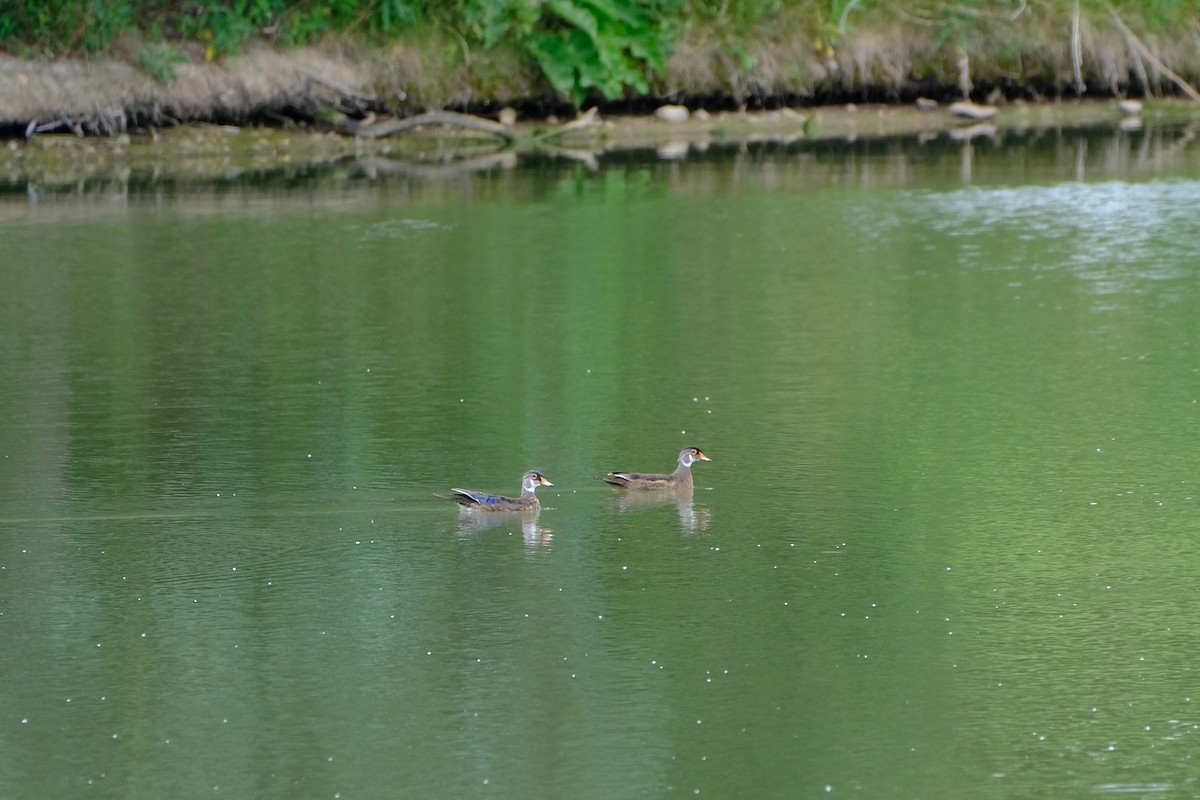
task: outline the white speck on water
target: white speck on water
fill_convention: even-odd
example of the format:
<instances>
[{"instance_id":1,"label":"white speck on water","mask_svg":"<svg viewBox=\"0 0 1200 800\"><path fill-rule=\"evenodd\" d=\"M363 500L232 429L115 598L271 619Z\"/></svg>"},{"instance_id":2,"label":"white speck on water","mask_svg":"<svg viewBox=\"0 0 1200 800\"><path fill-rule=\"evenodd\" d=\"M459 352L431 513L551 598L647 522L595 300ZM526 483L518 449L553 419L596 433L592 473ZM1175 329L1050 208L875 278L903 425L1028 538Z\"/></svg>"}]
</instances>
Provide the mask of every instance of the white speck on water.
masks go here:
<instances>
[{"instance_id":1,"label":"white speck on water","mask_svg":"<svg viewBox=\"0 0 1200 800\"><path fill-rule=\"evenodd\" d=\"M682 434L686 435L686 430L682 430L681 433Z\"/></svg>"},{"instance_id":2,"label":"white speck on water","mask_svg":"<svg viewBox=\"0 0 1200 800\"><path fill-rule=\"evenodd\" d=\"M699 398L694 396L693 398L693 402L698 402L699 400Z\"/></svg>"},{"instance_id":3,"label":"white speck on water","mask_svg":"<svg viewBox=\"0 0 1200 800\"><path fill-rule=\"evenodd\" d=\"M832 792L832 786L830 785L825 785L824 790L827 794L828 793Z\"/></svg>"},{"instance_id":4,"label":"white speck on water","mask_svg":"<svg viewBox=\"0 0 1200 800\"><path fill-rule=\"evenodd\" d=\"M21 720L21 724L28 724L28 718L22 718Z\"/></svg>"},{"instance_id":5,"label":"white speck on water","mask_svg":"<svg viewBox=\"0 0 1200 800\"><path fill-rule=\"evenodd\" d=\"M431 656L432 655L432 651L427 651L427 656Z\"/></svg>"},{"instance_id":6,"label":"white speck on water","mask_svg":"<svg viewBox=\"0 0 1200 800\"><path fill-rule=\"evenodd\" d=\"M622 568L623 571L627 571L628 570L628 566L627 565L623 565Z\"/></svg>"},{"instance_id":7,"label":"white speck on water","mask_svg":"<svg viewBox=\"0 0 1200 800\"><path fill-rule=\"evenodd\" d=\"M307 456L307 458L311 459L312 458L312 454L310 452Z\"/></svg>"},{"instance_id":8,"label":"white speck on water","mask_svg":"<svg viewBox=\"0 0 1200 800\"><path fill-rule=\"evenodd\" d=\"M603 615L601 614L602 615L598 615L598 619L601 620L603 619Z\"/></svg>"},{"instance_id":9,"label":"white speck on water","mask_svg":"<svg viewBox=\"0 0 1200 800\"><path fill-rule=\"evenodd\" d=\"M482 781L483 785L487 785L489 784L489 780L488 778L484 778Z\"/></svg>"},{"instance_id":10,"label":"white speck on water","mask_svg":"<svg viewBox=\"0 0 1200 800\"><path fill-rule=\"evenodd\" d=\"M233 568L232 566L232 571L235 572L237 571L237 567L235 565Z\"/></svg>"},{"instance_id":11,"label":"white speck on water","mask_svg":"<svg viewBox=\"0 0 1200 800\"><path fill-rule=\"evenodd\" d=\"M111 738L115 740L119 738L119 734L115 733L113 733Z\"/></svg>"}]
</instances>

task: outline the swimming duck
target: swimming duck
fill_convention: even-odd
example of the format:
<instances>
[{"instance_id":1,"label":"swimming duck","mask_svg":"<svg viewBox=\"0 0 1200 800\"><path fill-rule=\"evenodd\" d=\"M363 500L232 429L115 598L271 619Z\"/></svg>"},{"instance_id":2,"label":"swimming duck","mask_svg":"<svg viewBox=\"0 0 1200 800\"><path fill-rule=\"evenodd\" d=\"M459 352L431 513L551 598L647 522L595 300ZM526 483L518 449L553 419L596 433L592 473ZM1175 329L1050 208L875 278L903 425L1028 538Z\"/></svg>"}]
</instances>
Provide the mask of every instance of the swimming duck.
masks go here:
<instances>
[{"instance_id":1,"label":"swimming duck","mask_svg":"<svg viewBox=\"0 0 1200 800\"><path fill-rule=\"evenodd\" d=\"M620 471L610 472L599 479L616 487L628 489L653 490L690 489L694 486L690 467L697 461L712 461L698 447L690 446L685 448L679 453L678 468L671 474L648 474Z\"/></svg>"},{"instance_id":2,"label":"swimming duck","mask_svg":"<svg viewBox=\"0 0 1200 800\"><path fill-rule=\"evenodd\" d=\"M468 489L452 488L453 494L448 496L438 495L444 499L450 500L468 509L490 512L505 511L532 511L540 509L540 504L534 493L538 486L554 486L547 478L535 469L526 472L522 478L520 498L492 495Z\"/></svg>"}]
</instances>

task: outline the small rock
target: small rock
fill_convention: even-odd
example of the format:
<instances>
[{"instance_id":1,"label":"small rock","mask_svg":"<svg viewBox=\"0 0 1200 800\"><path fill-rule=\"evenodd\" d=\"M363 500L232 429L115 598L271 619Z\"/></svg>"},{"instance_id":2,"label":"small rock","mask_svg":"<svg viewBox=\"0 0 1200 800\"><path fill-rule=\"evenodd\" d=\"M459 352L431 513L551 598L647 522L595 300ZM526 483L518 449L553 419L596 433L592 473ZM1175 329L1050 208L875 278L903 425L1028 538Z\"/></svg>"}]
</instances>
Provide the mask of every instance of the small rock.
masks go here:
<instances>
[{"instance_id":1,"label":"small rock","mask_svg":"<svg viewBox=\"0 0 1200 800\"><path fill-rule=\"evenodd\" d=\"M1135 116L1141 113L1143 105L1141 101L1133 99L1123 99L1118 102L1118 109L1124 114L1131 116Z\"/></svg>"},{"instance_id":2,"label":"small rock","mask_svg":"<svg viewBox=\"0 0 1200 800\"><path fill-rule=\"evenodd\" d=\"M657 108L654 113L657 119L668 122L681 122L686 121L689 117L689 111L685 106L677 105L664 105Z\"/></svg>"},{"instance_id":3,"label":"small rock","mask_svg":"<svg viewBox=\"0 0 1200 800\"><path fill-rule=\"evenodd\" d=\"M701 108L694 112L691 116L696 120L702 121L706 121L710 119L711 115L705 109Z\"/></svg>"},{"instance_id":4,"label":"small rock","mask_svg":"<svg viewBox=\"0 0 1200 800\"><path fill-rule=\"evenodd\" d=\"M498 121L503 125L507 127L514 125L517 119L517 111L510 107L503 107L498 114Z\"/></svg>"},{"instance_id":5,"label":"small rock","mask_svg":"<svg viewBox=\"0 0 1200 800\"><path fill-rule=\"evenodd\" d=\"M922 97L918 97L915 102L917 109L921 111L930 111L936 109L938 105L937 101L930 98Z\"/></svg>"}]
</instances>

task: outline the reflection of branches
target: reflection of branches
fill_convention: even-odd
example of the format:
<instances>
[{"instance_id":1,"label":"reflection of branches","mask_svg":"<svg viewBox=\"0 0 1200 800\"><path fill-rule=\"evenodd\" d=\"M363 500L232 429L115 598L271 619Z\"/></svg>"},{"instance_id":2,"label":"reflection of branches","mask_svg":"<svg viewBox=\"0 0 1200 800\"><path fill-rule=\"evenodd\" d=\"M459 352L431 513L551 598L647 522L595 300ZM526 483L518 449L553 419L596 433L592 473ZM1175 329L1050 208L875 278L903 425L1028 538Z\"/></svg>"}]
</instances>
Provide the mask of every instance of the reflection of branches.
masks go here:
<instances>
[{"instance_id":1,"label":"reflection of branches","mask_svg":"<svg viewBox=\"0 0 1200 800\"><path fill-rule=\"evenodd\" d=\"M396 174L427 179L441 179L457 177L501 167L511 167L516 165L515 153L502 152L480 157L459 160L435 165L421 162L379 157L358 158L350 171L352 178L361 175L372 179L381 175Z\"/></svg>"}]
</instances>

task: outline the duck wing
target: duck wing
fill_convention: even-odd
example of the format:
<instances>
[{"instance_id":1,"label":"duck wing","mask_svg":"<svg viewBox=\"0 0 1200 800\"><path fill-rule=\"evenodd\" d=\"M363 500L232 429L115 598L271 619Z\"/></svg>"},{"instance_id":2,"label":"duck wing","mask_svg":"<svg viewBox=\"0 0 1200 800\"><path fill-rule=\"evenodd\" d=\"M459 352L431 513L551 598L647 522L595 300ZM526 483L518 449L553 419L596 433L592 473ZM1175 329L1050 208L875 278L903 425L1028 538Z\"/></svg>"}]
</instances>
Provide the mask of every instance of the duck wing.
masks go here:
<instances>
[{"instance_id":1,"label":"duck wing","mask_svg":"<svg viewBox=\"0 0 1200 800\"><path fill-rule=\"evenodd\" d=\"M494 495L467 489L452 488L453 495L446 497L464 507L488 511L520 510L526 507L520 500L504 496ZM535 502L528 505L536 505Z\"/></svg>"}]
</instances>

